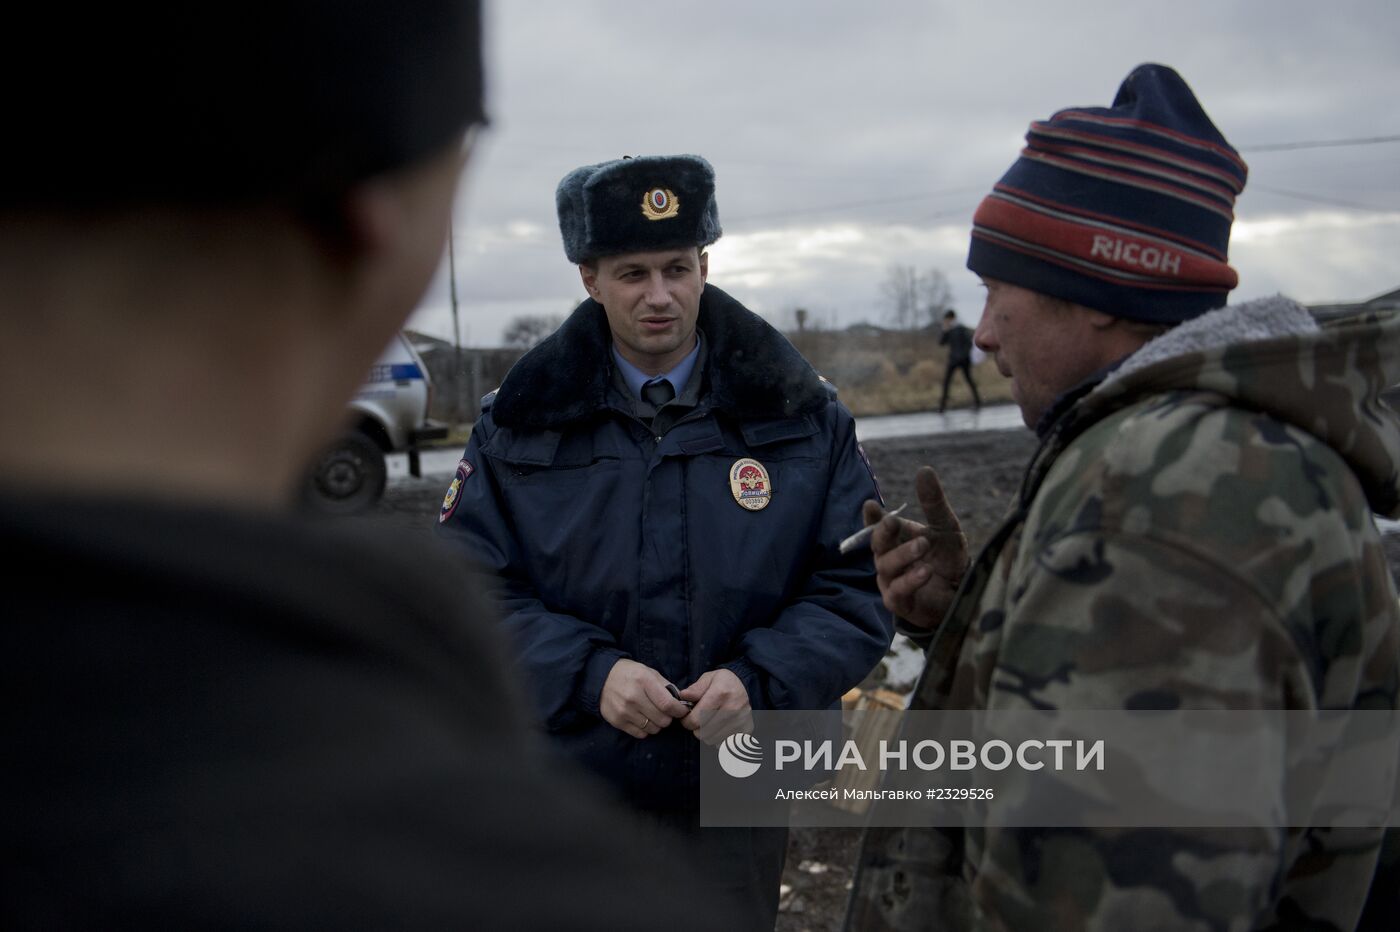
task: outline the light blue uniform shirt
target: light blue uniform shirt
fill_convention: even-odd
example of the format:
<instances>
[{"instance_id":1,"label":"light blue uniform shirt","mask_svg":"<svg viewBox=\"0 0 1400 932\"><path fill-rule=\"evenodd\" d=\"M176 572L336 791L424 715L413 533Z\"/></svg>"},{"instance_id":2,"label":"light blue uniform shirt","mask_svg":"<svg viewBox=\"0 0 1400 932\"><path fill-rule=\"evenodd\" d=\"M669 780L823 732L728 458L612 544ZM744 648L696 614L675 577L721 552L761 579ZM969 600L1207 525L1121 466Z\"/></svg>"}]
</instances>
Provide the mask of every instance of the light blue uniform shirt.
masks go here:
<instances>
[{"instance_id":1,"label":"light blue uniform shirt","mask_svg":"<svg viewBox=\"0 0 1400 932\"><path fill-rule=\"evenodd\" d=\"M698 337L693 350L668 372L655 376L650 376L636 368L621 355L614 342L611 349L614 361L627 386L634 398L642 400L641 389L646 383L662 379L670 382L677 398L681 395L689 380L700 353L700 340Z\"/></svg>"}]
</instances>

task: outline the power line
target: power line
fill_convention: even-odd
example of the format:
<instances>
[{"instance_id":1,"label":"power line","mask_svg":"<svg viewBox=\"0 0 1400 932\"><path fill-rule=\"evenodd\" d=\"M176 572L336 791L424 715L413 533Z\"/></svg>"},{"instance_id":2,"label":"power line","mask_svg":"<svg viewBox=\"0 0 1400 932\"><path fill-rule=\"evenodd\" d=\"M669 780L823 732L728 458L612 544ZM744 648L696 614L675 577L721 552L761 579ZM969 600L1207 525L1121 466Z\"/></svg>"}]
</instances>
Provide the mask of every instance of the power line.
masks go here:
<instances>
[{"instance_id":1,"label":"power line","mask_svg":"<svg viewBox=\"0 0 1400 932\"><path fill-rule=\"evenodd\" d=\"M970 218L977 205L976 203L962 205L956 208L948 209L939 211L920 217L916 222L923 223L952 216L958 216Z\"/></svg>"},{"instance_id":2,"label":"power line","mask_svg":"<svg viewBox=\"0 0 1400 932\"><path fill-rule=\"evenodd\" d=\"M1378 207L1340 199L1277 188L1258 184L1254 184L1250 186L1253 190L1262 191L1281 196L1333 206L1378 213L1395 213L1397 208Z\"/></svg>"},{"instance_id":3,"label":"power line","mask_svg":"<svg viewBox=\"0 0 1400 932\"><path fill-rule=\"evenodd\" d=\"M1239 147L1238 152L1249 152L1291 151L1308 149L1370 145L1400 142L1400 134L1389 136L1366 137L1332 140L1299 141Z\"/></svg>"},{"instance_id":4,"label":"power line","mask_svg":"<svg viewBox=\"0 0 1400 932\"><path fill-rule=\"evenodd\" d=\"M766 220L785 217L892 204L899 204L960 194L982 192L986 186L978 185L917 194L909 194L901 196L831 204L785 211L779 213L753 214L727 220L726 223L739 223L756 220Z\"/></svg>"},{"instance_id":5,"label":"power line","mask_svg":"<svg viewBox=\"0 0 1400 932\"><path fill-rule=\"evenodd\" d=\"M730 219L727 223L743 223L894 204L899 204L959 194L983 192L986 187L980 185L931 192L832 204L773 213L753 214ZM1390 135L1329 140L1305 140L1239 147L1239 152L1257 152L1294 151L1310 149L1364 146L1400 142L1400 135ZM1270 188L1255 183L1250 186L1256 190L1262 190L1282 196L1364 211L1391 212L1389 208L1383 208L1282 189ZM940 211L927 220L959 211Z\"/></svg>"}]
</instances>

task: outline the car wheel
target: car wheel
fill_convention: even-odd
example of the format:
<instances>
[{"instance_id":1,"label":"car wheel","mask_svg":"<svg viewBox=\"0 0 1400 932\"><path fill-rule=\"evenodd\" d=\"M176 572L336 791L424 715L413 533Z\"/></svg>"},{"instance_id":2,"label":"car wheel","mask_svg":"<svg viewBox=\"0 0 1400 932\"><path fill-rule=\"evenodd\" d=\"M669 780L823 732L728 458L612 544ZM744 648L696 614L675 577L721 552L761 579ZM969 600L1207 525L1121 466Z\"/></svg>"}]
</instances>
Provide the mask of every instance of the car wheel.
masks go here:
<instances>
[{"instance_id":1,"label":"car wheel","mask_svg":"<svg viewBox=\"0 0 1400 932\"><path fill-rule=\"evenodd\" d=\"M303 500L311 510L327 514L354 514L372 507L382 497L387 477L387 467L383 453L371 439L358 432L352 432L343 436L324 451L315 463L304 490Z\"/></svg>"}]
</instances>

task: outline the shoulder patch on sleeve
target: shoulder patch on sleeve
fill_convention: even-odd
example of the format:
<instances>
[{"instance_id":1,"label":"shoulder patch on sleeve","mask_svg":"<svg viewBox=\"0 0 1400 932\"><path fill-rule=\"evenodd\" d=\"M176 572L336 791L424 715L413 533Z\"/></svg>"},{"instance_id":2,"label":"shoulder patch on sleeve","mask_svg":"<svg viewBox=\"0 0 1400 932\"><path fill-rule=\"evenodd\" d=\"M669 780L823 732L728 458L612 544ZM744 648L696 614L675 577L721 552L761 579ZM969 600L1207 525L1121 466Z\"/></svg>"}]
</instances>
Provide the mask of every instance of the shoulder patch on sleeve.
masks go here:
<instances>
[{"instance_id":1,"label":"shoulder patch on sleeve","mask_svg":"<svg viewBox=\"0 0 1400 932\"><path fill-rule=\"evenodd\" d=\"M836 398L838 394L838 389L833 383L824 376L818 374L819 380L822 386L832 398Z\"/></svg>"},{"instance_id":2,"label":"shoulder patch on sleeve","mask_svg":"<svg viewBox=\"0 0 1400 932\"><path fill-rule=\"evenodd\" d=\"M476 469L467 459L463 458L459 463L453 479L446 493L440 512L439 523L446 523L453 515L461 498L462 486Z\"/></svg>"},{"instance_id":3,"label":"shoulder patch on sleeve","mask_svg":"<svg viewBox=\"0 0 1400 932\"><path fill-rule=\"evenodd\" d=\"M499 389L497 388L483 396L480 401L480 410L483 412L489 411L493 404Z\"/></svg>"}]
</instances>

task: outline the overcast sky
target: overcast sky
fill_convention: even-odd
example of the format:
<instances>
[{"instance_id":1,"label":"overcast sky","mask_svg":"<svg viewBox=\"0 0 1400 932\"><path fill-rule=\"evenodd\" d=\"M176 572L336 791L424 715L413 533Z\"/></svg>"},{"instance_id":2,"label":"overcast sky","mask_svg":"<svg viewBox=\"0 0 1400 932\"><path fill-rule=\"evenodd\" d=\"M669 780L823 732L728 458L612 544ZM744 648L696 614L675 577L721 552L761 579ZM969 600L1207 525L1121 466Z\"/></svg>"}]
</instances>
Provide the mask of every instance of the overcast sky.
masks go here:
<instances>
[{"instance_id":1,"label":"overcast sky","mask_svg":"<svg viewBox=\"0 0 1400 932\"><path fill-rule=\"evenodd\" d=\"M699 153L714 165L723 238L711 248L710 280L780 326L799 305L828 325L882 320L880 286L891 263L941 269L952 284L955 305L968 321L980 315L980 287L964 265L972 211L1018 153L1027 124L1068 106L1109 106L1120 81L1137 63L1155 61L1176 67L1250 166L1248 185L1237 204L1230 260L1242 277L1234 301L1280 291L1305 302L1359 300L1400 286L1400 143L1250 152L1281 143L1400 136L1400 5L1393 0L1362 2L985 2L717 0L667 4L635 0L497 0L487 8L490 128L480 139L456 209L456 276L464 345L495 345L510 318L527 313L564 314L585 297L576 271L563 257L553 206L556 183L572 168L625 155ZM409 326L451 340L447 269L444 263Z\"/></svg>"}]
</instances>

